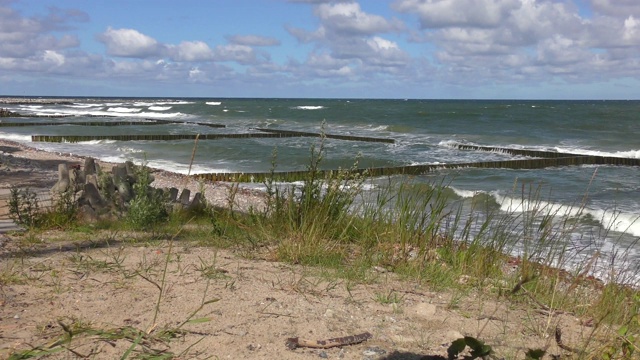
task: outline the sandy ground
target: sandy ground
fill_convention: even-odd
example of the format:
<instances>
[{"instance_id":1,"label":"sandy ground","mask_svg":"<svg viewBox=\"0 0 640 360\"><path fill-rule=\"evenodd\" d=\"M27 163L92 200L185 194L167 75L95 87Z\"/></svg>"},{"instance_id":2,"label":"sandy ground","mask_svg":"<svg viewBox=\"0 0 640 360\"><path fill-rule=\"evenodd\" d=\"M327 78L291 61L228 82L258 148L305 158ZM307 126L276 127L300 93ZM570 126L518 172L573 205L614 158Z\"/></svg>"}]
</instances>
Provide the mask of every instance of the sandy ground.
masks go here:
<instances>
[{"instance_id":1,"label":"sandy ground","mask_svg":"<svg viewBox=\"0 0 640 360\"><path fill-rule=\"evenodd\" d=\"M593 331L570 314L544 314L534 308L519 307L508 301L471 292L437 292L422 284L401 280L393 273L371 269L366 284L357 284L328 275L319 269L268 261L260 255L197 247L190 244L161 240L146 243L132 242L125 234L109 233L80 243L67 240L64 233L29 234L8 232L0 235L0 359L16 351L36 348L45 349L66 333L63 324L74 334L68 349L48 356L53 359L87 358L104 359L121 358L138 338L132 357L143 350L172 352L180 359L218 358L223 359L435 359L437 354L445 356L450 342L463 336L479 337L494 348L499 358L522 359L527 348L546 347L553 354L563 353L552 340L556 324L564 330L564 343L577 345ZM56 169L60 162L81 163L82 159L26 149L14 143L0 141L2 160L0 167L0 189L15 186L48 189L56 182ZM359 334L369 332L373 338L358 344L324 349L304 348L288 349L286 339L295 337L318 340ZM177 175L156 173L156 182L197 189L202 185ZM227 190L220 184L208 184L205 192L211 201L225 205ZM244 206L259 200L253 193L243 192L239 203ZM161 338L161 330L172 329L173 338Z\"/></svg>"}]
</instances>

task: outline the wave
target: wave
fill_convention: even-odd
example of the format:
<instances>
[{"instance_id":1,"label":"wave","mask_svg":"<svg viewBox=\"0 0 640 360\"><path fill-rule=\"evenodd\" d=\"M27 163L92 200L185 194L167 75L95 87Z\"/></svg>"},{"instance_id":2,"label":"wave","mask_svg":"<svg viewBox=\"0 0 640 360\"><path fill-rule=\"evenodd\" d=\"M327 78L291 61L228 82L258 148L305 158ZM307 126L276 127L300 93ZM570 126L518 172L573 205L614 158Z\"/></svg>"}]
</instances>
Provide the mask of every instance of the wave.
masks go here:
<instances>
[{"instance_id":1,"label":"wave","mask_svg":"<svg viewBox=\"0 0 640 360\"><path fill-rule=\"evenodd\" d=\"M31 135L12 134L0 133L0 138L2 139L20 142L31 142Z\"/></svg>"},{"instance_id":2,"label":"wave","mask_svg":"<svg viewBox=\"0 0 640 360\"><path fill-rule=\"evenodd\" d=\"M206 106L207 105L217 106L223 104L220 102L206 102Z\"/></svg>"},{"instance_id":3,"label":"wave","mask_svg":"<svg viewBox=\"0 0 640 360\"><path fill-rule=\"evenodd\" d=\"M550 215L564 217L578 217L589 216L600 223L603 228L609 230L629 234L635 236L640 236L640 216L636 213L628 213L617 210L593 209L586 207L568 205L536 200L533 201L503 196L496 192L492 194L500 205L501 210L508 213L521 213L535 210L543 215Z\"/></svg>"},{"instance_id":4,"label":"wave","mask_svg":"<svg viewBox=\"0 0 640 360\"><path fill-rule=\"evenodd\" d=\"M34 115L45 116L90 116L118 117L153 118L165 118L186 117L186 114L179 112L169 113L147 112L139 112L143 109L136 109L133 111L126 110L127 108L119 108L122 109L126 109L119 112L114 111L110 108L111 111L107 111L96 109L42 109L41 111L34 113Z\"/></svg>"},{"instance_id":5,"label":"wave","mask_svg":"<svg viewBox=\"0 0 640 360\"><path fill-rule=\"evenodd\" d=\"M460 189L450 186L449 188L458 196L462 198L472 198L479 194L484 193L483 191L479 191L465 190Z\"/></svg>"},{"instance_id":6,"label":"wave","mask_svg":"<svg viewBox=\"0 0 640 360\"><path fill-rule=\"evenodd\" d=\"M67 105L63 105L66 107L83 109L95 107L101 107L104 105L100 104L89 104L77 103L73 103L75 104Z\"/></svg>"},{"instance_id":7,"label":"wave","mask_svg":"<svg viewBox=\"0 0 640 360\"><path fill-rule=\"evenodd\" d=\"M307 110L316 110L323 109L326 107L322 106L297 106L292 108L292 109Z\"/></svg>"},{"instance_id":8,"label":"wave","mask_svg":"<svg viewBox=\"0 0 640 360\"><path fill-rule=\"evenodd\" d=\"M143 109L137 108L117 107L111 107L106 110L110 112L125 113L134 113L139 112Z\"/></svg>"},{"instance_id":9,"label":"wave","mask_svg":"<svg viewBox=\"0 0 640 360\"><path fill-rule=\"evenodd\" d=\"M87 145L109 144L115 143L117 141L115 140L90 140L88 141L81 141L76 143L76 144Z\"/></svg>"},{"instance_id":10,"label":"wave","mask_svg":"<svg viewBox=\"0 0 640 360\"><path fill-rule=\"evenodd\" d=\"M572 153L576 154L597 156L608 157L631 158L640 159L640 150L617 151L613 152L604 151L592 150L577 148L568 148L556 147L555 150L559 152Z\"/></svg>"},{"instance_id":11,"label":"wave","mask_svg":"<svg viewBox=\"0 0 640 360\"><path fill-rule=\"evenodd\" d=\"M163 111L168 110L172 108L172 106L151 106L150 105L149 110L156 111Z\"/></svg>"}]
</instances>

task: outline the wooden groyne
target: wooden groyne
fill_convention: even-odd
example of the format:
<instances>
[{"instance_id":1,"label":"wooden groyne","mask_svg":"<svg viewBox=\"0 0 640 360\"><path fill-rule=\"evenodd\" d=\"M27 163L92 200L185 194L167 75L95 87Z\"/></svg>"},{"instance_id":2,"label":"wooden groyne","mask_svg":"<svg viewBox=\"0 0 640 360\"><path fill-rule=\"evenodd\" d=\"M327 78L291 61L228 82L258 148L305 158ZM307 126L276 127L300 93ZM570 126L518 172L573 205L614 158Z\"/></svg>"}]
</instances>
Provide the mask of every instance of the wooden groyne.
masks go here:
<instances>
[{"instance_id":1,"label":"wooden groyne","mask_svg":"<svg viewBox=\"0 0 640 360\"><path fill-rule=\"evenodd\" d=\"M378 142L379 143L395 143L395 139L367 137L346 135L328 134L324 134L309 132L303 132L287 130L268 129L262 128L253 128L256 130L264 132L284 134L295 135L301 137L321 137L324 135L326 138L352 141Z\"/></svg>"},{"instance_id":2,"label":"wooden groyne","mask_svg":"<svg viewBox=\"0 0 640 360\"><path fill-rule=\"evenodd\" d=\"M187 125L191 124L195 125L211 127L216 128L225 128L226 126L227 125L220 124L201 122L191 122L175 120L157 119L149 118L144 120L159 122L158 123L179 124L187 124Z\"/></svg>"},{"instance_id":3,"label":"wooden groyne","mask_svg":"<svg viewBox=\"0 0 640 360\"><path fill-rule=\"evenodd\" d=\"M130 141L159 141L182 140L194 140L197 135L193 134L156 134L152 135L144 134L135 134L131 135L80 135L76 136L58 135L32 135L32 142L66 142L73 143L86 141L103 140ZM322 136L321 134L291 131L264 131L266 132L254 133L226 134L199 134L199 140L214 140L231 138L236 139L261 138L281 138L304 137L318 137ZM360 137L337 135L326 135L327 138L356 141L362 141L383 142L387 143L395 141L392 139L387 139ZM212 124L202 123L208 126L216 126L216 124Z\"/></svg>"},{"instance_id":4,"label":"wooden groyne","mask_svg":"<svg viewBox=\"0 0 640 360\"><path fill-rule=\"evenodd\" d=\"M195 140L198 135L194 134L134 134L132 135L81 135L77 136L61 135L33 135L31 138L32 142L53 142L57 143L64 142L74 143L79 142L99 140L134 141L160 141L183 140ZM239 134L199 134L199 140L238 139L261 138L277 138L298 137L300 136L289 134L255 133L243 133Z\"/></svg>"},{"instance_id":5,"label":"wooden groyne","mask_svg":"<svg viewBox=\"0 0 640 360\"><path fill-rule=\"evenodd\" d=\"M94 122L0 122L0 127L15 127L38 126L51 126L66 125L89 126L122 126L145 125L158 125L158 122L144 121L105 121L99 122Z\"/></svg>"},{"instance_id":6,"label":"wooden groyne","mask_svg":"<svg viewBox=\"0 0 640 360\"><path fill-rule=\"evenodd\" d=\"M451 147L453 147L462 150L468 150L481 151L501 153L518 156L538 157L543 158L575 157L585 156L587 155L568 153L564 153L552 151L542 151L536 150L518 149L498 147L492 147L472 145L460 144L456 144Z\"/></svg>"},{"instance_id":7,"label":"wooden groyne","mask_svg":"<svg viewBox=\"0 0 640 360\"><path fill-rule=\"evenodd\" d=\"M529 169L537 169L551 167L589 165L609 165L640 166L640 159L580 155L550 158L509 160L501 161L476 162L443 164L432 164L356 169L353 173L374 177L398 175L422 175L433 171L445 169L486 168ZM211 181L240 182L262 182L271 177L276 181L290 182L303 180L309 175L308 171L291 171L287 172L280 172L232 173L218 173L198 174L193 176L200 179ZM337 170L320 170L320 176L325 177L335 174Z\"/></svg>"}]
</instances>

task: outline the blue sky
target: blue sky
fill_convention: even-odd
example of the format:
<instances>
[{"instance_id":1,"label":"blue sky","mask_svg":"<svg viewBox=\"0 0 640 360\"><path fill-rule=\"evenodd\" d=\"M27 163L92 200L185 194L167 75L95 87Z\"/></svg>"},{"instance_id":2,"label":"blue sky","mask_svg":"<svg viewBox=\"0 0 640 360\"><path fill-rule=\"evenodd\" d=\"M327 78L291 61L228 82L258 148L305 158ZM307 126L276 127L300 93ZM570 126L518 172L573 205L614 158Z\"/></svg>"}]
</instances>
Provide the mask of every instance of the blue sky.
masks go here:
<instances>
[{"instance_id":1,"label":"blue sky","mask_svg":"<svg viewBox=\"0 0 640 360\"><path fill-rule=\"evenodd\" d=\"M305 0L91 0L0 0L0 95L83 96L222 97L442 98L609 99L640 99L640 0Z\"/></svg>"}]
</instances>

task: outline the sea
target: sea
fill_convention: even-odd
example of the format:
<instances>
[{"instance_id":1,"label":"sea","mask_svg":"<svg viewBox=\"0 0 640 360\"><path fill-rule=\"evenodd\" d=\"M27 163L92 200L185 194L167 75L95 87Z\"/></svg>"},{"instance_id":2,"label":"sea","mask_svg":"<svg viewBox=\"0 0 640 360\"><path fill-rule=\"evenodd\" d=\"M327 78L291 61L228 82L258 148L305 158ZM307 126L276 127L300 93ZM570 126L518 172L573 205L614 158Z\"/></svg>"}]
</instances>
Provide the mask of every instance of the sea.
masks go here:
<instances>
[{"instance_id":1,"label":"sea","mask_svg":"<svg viewBox=\"0 0 640 360\"><path fill-rule=\"evenodd\" d=\"M523 158L499 151L460 150L459 144L519 149L551 151L636 159L640 158L640 101L461 100L369 99L133 98L86 98L73 99L56 104L46 102L1 105L9 110L25 115L50 116L38 117L1 118L3 122L43 123L70 122L171 120L177 122L154 125L88 126L77 125L0 127L0 137L48 151L90 156L106 161L119 162L130 160L157 168L184 174L239 172L268 172L275 166L276 171L304 170L308 167L312 147L318 148L320 139L311 137L199 140L194 154L194 140L144 141L95 140L76 143L31 142L31 135L99 135L257 133L260 128L392 139L394 143L325 139L321 169L350 168L357 162L359 167L388 167L429 164L445 164L508 160ZM524 216L535 202L558 218L575 218L578 225L570 228L565 251L574 252L573 266L598 258L600 270L589 270L600 276L637 281L640 267L640 166L584 165L527 170L466 168L438 170L414 177L410 181L446 184L453 202L470 204L479 197L494 204L490 208L511 217ZM366 191L374 192L389 180L380 178L372 180ZM245 183L246 188L262 189L264 185ZM201 123L225 125L221 128L205 126ZM513 251L522 255L527 250L522 247ZM512 230L516 237L525 233Z\"/></svg>"}]
</instances>

